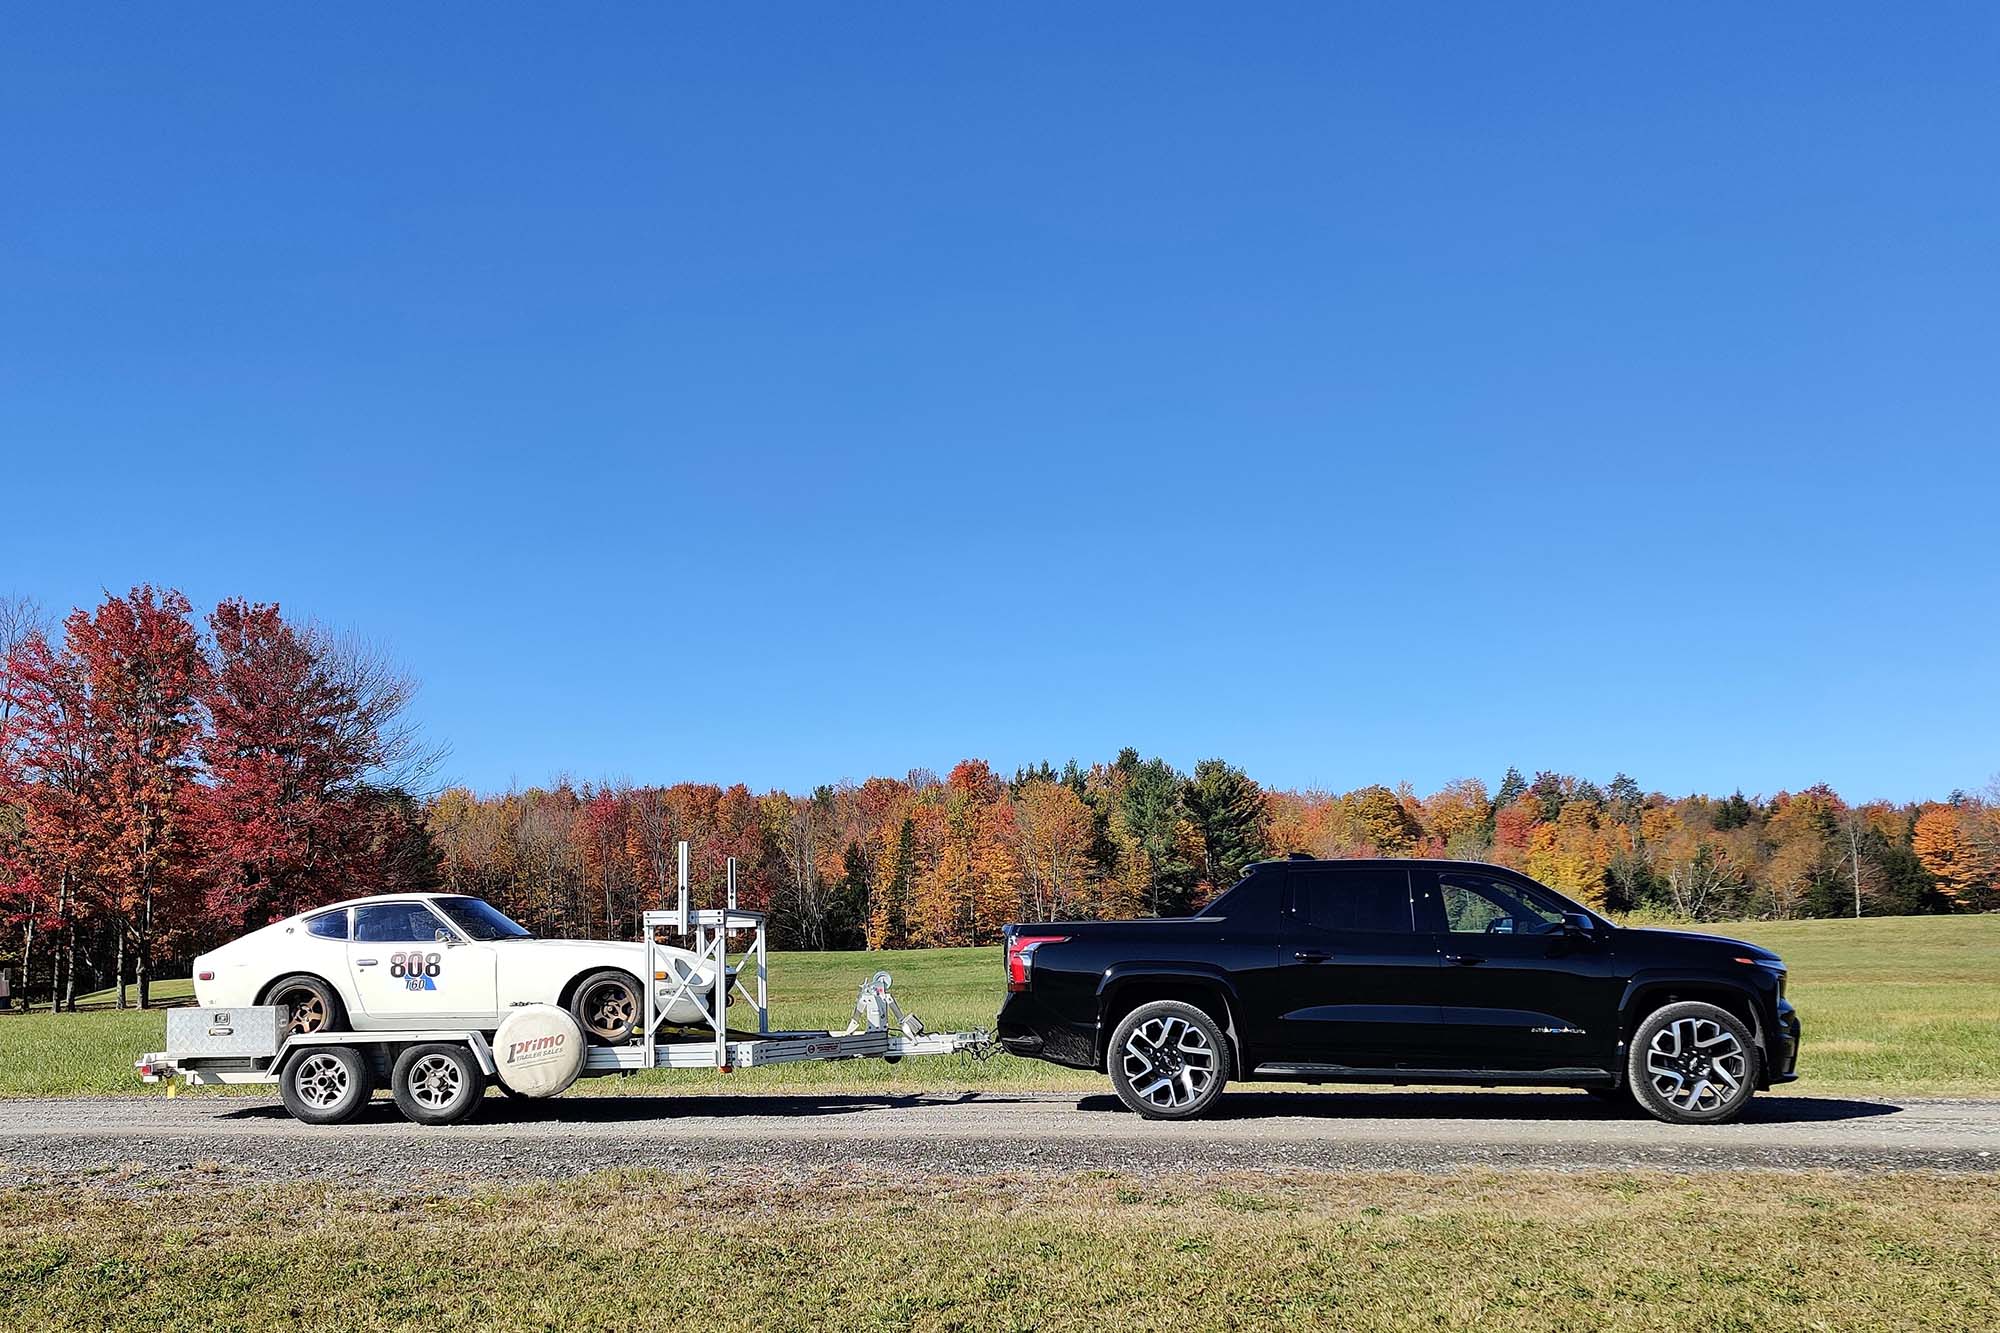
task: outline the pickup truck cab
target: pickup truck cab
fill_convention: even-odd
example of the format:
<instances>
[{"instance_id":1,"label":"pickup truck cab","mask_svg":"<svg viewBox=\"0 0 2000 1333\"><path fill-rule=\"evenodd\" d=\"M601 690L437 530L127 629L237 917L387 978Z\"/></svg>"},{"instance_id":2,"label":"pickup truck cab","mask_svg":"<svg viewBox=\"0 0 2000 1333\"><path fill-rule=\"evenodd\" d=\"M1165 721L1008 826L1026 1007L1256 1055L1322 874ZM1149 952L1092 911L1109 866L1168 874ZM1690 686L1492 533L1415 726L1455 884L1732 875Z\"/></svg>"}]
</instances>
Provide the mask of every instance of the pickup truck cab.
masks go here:
<instances>
[{"instance_id":1,"label":"pickup truck cab","mask_svg":"<svg viewBox=\"0 0 2000 1333\"><path fill-rule=\"evenodd\" d=\"M1232 1077L1305 1082L1572 1086L1609 1098L1631 1098L1659 1120L1711 1124L1739 1116L1754 1091L1795 1078L1800 1023L1784 996L1786 970L1775 953L1744 942L1689 932L1621 927L1513 870L1489 864L1434 860L1294 860L1259 862L1196 917L1024 924L1006 928L1008 995L998 1019L998 1040L1012 1053L1107 1072L1121 1101L1148 1119L1184 1119L1205 1113Z\"/></svg>"}]
</instances>

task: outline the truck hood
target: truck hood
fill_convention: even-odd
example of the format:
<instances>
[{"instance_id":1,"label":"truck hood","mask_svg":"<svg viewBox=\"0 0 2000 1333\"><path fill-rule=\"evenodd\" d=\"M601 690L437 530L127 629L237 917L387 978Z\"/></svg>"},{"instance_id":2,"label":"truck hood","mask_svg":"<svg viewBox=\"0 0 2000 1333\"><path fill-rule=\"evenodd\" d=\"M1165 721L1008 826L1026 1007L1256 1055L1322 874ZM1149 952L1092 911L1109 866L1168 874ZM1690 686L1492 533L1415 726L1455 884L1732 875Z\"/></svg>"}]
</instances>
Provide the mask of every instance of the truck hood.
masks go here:
<instances>
[{"instance_id":1,"label":"truck hood","mask_svg":"<svg viewBox=\"0 0 2000 1333\"><path fill-rule=\"evenodd\" d=\"M1773 963L1781 962L1779 955L1770 949L1745 941L1699 931L1644 927L1622 927L1616 934L1619 941L1658 946L1662 950L1684 950L1690 947L1712 946L1717 953L1729 953Z\"/></svg>"}]
</instances>

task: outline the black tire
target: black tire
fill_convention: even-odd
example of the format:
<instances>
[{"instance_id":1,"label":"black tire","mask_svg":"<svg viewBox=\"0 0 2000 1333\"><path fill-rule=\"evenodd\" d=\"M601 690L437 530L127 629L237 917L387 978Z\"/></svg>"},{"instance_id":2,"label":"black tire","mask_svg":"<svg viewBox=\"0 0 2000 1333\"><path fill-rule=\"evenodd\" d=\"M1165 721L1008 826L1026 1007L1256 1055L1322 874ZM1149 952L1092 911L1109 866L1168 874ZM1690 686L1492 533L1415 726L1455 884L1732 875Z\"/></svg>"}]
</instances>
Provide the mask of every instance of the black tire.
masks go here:
<instances>
[{"instance_id":1,"label":"black tire","mask_svg":"<svg viewBox=\"0 0 2000 1333\"><path fill-rule=\"evenodd\" d=\"M280 1097L287 1111L301 1122L316 1125L338 1124L352 1119L366 1107L374 1090L374 1076L366 1060L356 1048L333 1045L309 1045L299 1049L288 1058L279 1078Z\"/></svg>"},{"instance_id":2,"label":"black tire","mask_svg":"<svg viewBox=\"0 0 2000 1333\"><path fill-rule=\"evenodd\" d=\"M1702 1001L1672 1003L1646 1016L1634 1034L1628 1059L1628 1087L1638 1106L1657 1119L1671 1124L1717 1124L1734 1120L1747 1106L1760 1078L1759 1054L1751 1031L1741 1019L1723 1008Z\"/></svg>"},{"instance_id":3,"label":"black tire","mask_svg":"<svg viewBox=\"0 0 2000 1333\"><path fill-rule=\"evenodd\" d=\"M1127 1107L1148 1120L1181 1120L1199 1117L1211 1108L1231 1075L1231 1055L1224 1032L1212 1016L1196 1006L1179 1001L1154 1001L1138 1006L1116 1026L1107 1053L1107 1071L1117 1095Z\"/></svg>"},{"instance_id":4,"label":"black tire","mask_svg":"<svg viewBox=\"0 0 2000 1333\"><path fill-rule=\"evenodd\" d=\"M321 978L308 974L292 974L280 978L266 989L262 1003L269 1005L286 1005L292 1009L286 1030L287 1035L348 1030L347 1016L337 991Z\"/></svg>"},{"instance_id":5,"label":"black tire","mask_svg":"<svg viewBox=\"0 0 2000 1333\"><path fill-rule=\"evenodd\" d=\"M636 978L620 969L605 969L586 976L571 990L568 1008L584 1031L589 1044L599 1046L623 1045L637 1033L643 1021L643 1002Z\"/></svg>"},{"instance_id":6,"label":"black tire","mask_svg":"<svg viewBox=\"0 0 2000 1333\"><path fill-rule=\"evenodd\" d=\"M397 1106L407 1119L423 1125L444 1125L463 1120L475 1110L485 1094L486 1078L468 1047L452 1043L427 1043L406 1048L396 1059L391 1076L391 1090Z\"/></svg>"}]
</instances>

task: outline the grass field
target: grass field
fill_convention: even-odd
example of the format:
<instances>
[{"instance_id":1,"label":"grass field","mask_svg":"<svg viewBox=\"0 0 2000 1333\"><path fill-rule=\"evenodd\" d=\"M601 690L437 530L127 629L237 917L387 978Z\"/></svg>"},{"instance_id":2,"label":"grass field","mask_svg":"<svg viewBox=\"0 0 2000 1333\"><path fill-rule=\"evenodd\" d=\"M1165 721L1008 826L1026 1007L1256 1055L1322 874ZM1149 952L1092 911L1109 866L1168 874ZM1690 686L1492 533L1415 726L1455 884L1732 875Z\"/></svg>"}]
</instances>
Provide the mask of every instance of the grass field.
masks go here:
<instances>
[{"instance_id":1,"label":"grass field","mask_svg":"<svg viewBox=\"0 0 2000 1333\"><path fill-rule=\"evenodd\" d=\"M0 1325L44 1329L154 1328L172 1310L212 1327L717 1327L880 1329L1288 1328L1691 1329L1971 1328L2000 1326L2000 1184L1991 1177L1790 1173L1673 1177L1644 1173L1376 1174L857 1180L839 1174L792 1182L731 1181L692 1175L605 1173L553 1183L443 1190L156 1179L139 1170L93 1181L0 1191Z\"/></svg>"},{"instance_id":2,"label":"grass field","mask_svg":"<svg viewBox=\"0 0 2000 1333\"><path fill-rule=\"evenodd\" d=\"M1988 1095L2000 1093L2000 915L1728 924L1705 928L1776 948L1791 967L1791 994L1806 1027L1799 1091L1841 1094ZM983 948L879 953L777 954L771 960L774 1020L779 1026L812 1029L845 1025L857 985L877 967L892 970L899 999L935 1030L991 1025L1001 994L998 950ZM133 1057L163 1044L164 1021L160 1013L95 1009L75 1015L0 1015L0 1096L142 1092L130 1069ZM639 1085L743 1092L769 1088L868 1089L961 1089L997 1085L1056 1088L1101 1086L1096 1077L999 1054L982 1064L970 1058L798 1065L724 1075L707 1071L635 1075ZM633 1088L634 1081L587 1080L581 1091L612 1093ZM188 982L156 986L156 998L185 997Z\"/></svg>"}]
</instances>

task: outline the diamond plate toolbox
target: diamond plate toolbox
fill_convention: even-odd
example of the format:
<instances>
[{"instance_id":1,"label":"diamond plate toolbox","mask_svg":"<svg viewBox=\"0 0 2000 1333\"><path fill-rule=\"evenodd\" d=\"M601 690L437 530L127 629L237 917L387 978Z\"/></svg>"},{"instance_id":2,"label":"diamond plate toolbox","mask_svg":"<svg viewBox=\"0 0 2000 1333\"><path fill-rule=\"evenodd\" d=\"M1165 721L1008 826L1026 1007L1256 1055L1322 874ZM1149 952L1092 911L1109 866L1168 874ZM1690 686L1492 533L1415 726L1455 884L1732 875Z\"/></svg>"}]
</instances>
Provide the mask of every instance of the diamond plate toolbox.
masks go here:
<instances>
[{"instance_id":1,"label":"diamond plate toolbox","mask_svg":"<svg viewBox=\"0 0 2000 1333\"><path fill-rule=\"evenodd\" d=\"M198 1008L174 1008L166 1012L168 1054L173 1058L221 1056L273 1056L280 1043L287 1012L285 1006L247 1006L229 1009Z\"/></svg>"}]
</instances>

